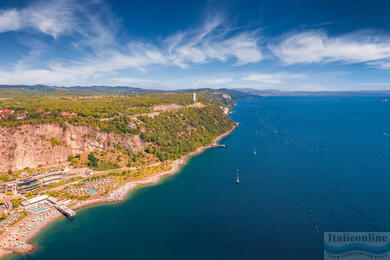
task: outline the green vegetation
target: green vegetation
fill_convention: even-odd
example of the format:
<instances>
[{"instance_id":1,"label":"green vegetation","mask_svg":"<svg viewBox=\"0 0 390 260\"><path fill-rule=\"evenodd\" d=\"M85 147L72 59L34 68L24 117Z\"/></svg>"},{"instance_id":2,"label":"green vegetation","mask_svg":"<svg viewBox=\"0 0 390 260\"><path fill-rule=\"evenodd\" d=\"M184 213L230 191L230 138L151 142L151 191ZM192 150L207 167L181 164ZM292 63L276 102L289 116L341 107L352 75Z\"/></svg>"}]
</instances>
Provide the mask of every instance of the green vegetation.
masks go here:
<instances>
[{"instance_id":1,"label":"green vegetation","mask_svg":"<svg viewBox=\"0 0 390 260\"><path fill-rule=\"evenodd\" d=\"M5 100L0 100L0 109L9 109L16 112L9 115L8 118L0 118L0 126L13 127L28 124L33 124L56 123L65 127L67 123L74 125L80 125L89 126L97 130L104 132L109 132L121 134L135 134L139 133L139 129L129 127L130 116L152 112L150 106L175 103L179 105L185 105L192 104L192 100L191 93L175 93L153 94L139 94L119 96L79 96L69 95L65 96L51 95L38 96L33 95L27 97L18 91L11 99ZM78 116L60 115L64 112L69 113L76 113ZM5 90L0 88L0 98ZM22 119L18 120L17 115L24 115ZM209 102L205 98L203 102Z\"/></svg>"},{"instance_id":2,"label":"green vegetation","mask_svg":"<svg viewBox=\"0 0 390 260\"><path fill-rule=\"evenodd\" d=\"M99 171L103 171L107 170L116 169L120 167L118 163L114 163L109 161L107 161L99 163L96 167L90 167L93 169Z\"/></svg>"},{"instance_id":3,"label":"green vegetation","mask_svg":"<svg viewBox=\"0 0 390 260\"><path fill-rule=\"evenodd\" d=\"M63 199L68 199L87 200L90 196L91 195L86 195L80 196L72 195L62 190L61 191L57 191L53 190L54 191L49 191L48 194L49 196L62 198Z\"/></svg>"},{"instance_id":4,"label":"green vegetation","mask_svg":"<svg viewBox=\"0 0 390 260\"><path fill-rule=\"evenodd\" d=\"M193 106L192 92L144 93L128 94L132 92L129 88L107 89L103 88L89 89L77 88L73 89L48 87L29 87L24 89L0 87L0 97L7 97L0 101L0 109L7 109L16 111L0 119L0 126L10 127L10 131L15 131L19 126L27 124L34 125L46 123L55 123L65 128L74 125L88 126L100 132L112 133L126 137L138 135L146 142L146 149L137 154L130 152L139 149L140 144L131 143L134 149L128 147L124 148L121 144L107 144L110 148L105 151L97 150L91 153L72 156L68 158L74 167L88 167L95 170L107 170L119 168L140 166L149 163L176 159L203 146L210 144L216 137L231 129L233 125L232 120L222 112L221 106L225 107L233 105L233 99L230 97L244 95L232 90L219 91L207 89L197 91L197 101L202 103L198 106ZM152 105L176 104L182 106L174 110L154 112ZM46 139L42 134L41 139L49 141L53 146L66 145L55 138ZM93 134L84 134L83 139L100 142L100 138ZM8 175L13 175L11 169Z\"/></svg>"},{"instance_id":5,"label":"green vegetation","mask_svg":"<svg viewBox=\"0 0 390 260\"><path fill-rule=\"evenodd\" d=\"M22 200L22 198L18 198L20 199L15 199L11 200L12 203L14 208L18 208L20 204L20 203Z\"/></svg>"},{"instance_id":6,"label":"green vegetation","mask_svg":"<svg viewBox=\"0 0 390 260\"><path fill-rule=\"evenodd\" d=\"M203 108L188 108L178 111L174 111L167 113L163 113L153 119L148 117L140 117L147 127L147 130L141 134L142 138L148 142L152 142L156 146L149 146L146 151L155 155L162 161L169 159L175 159L179 158L183 155L195 150L200 147L211 143L213 139L232 128L233 123L229 118L224 115L222 110L217 105L210 105Z\"/></svg>"},{"instance_id":7,"label":"green vegetation","mask_svg":"<svg viewBox=\"0 0 390 260\"><path fill-rule=\"evenodd\" d=\"M59 141L55 138L50 138L49 140L53 146L65 145L60 141Z\"/></svg>"},{"instance_id":8,"label":"green vegetation","mask_svg":"<svg viewBox=\"0 0 390 260\"><path fill-rule=\"evenodd\" d=\"M99 166L98 164L99 160L94 154L95 153L90 153L88 156L88 166L92 168L95 168Z\"/></svg>"},{"instance_id":9,"label":"green vegetation","mask_svg":"<svg viewBox=\"0 0 390 260\"><path fill-rule=\"evenodd\" d=\"M66 180L61 181L56 183L48 184L45 186L51 188L57 187L70 183L77 181L82 179L82 177L73 177L73 178ZM26 192L26 194L25 197L27 194Z\"/></svg>"}]
</instances>

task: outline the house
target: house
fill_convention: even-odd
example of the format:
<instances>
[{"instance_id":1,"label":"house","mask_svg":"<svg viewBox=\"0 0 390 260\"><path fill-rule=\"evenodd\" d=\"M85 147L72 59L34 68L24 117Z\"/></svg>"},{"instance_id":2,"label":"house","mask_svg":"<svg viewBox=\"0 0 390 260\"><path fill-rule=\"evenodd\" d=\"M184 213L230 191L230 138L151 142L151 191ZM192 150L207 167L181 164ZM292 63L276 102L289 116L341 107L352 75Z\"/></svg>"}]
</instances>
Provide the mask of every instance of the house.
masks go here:
<instances>
[{"instance_id":1,"label":"house","mask_svg":"<svg viewBox=\"0 0 390 260\"><path fill-rule=\"evenodd\" d=\"M74 117L78 116L78 114L76 113L62 112L60 114L61 116Z\"/></svg>"},{"instance_id":2,"label":"house","mask_svg":"<svg viewBox=\"0 0 390 260\"><path fill-rule=\"evenodd\" d=\"M0 109L0 117L7 118L14 113L14 110L4 109Z\"/></svg>"},{"instance_id":3,"label":"house","mask_svg":"<svg viewBox=\"0 0 390 260\"><path fill-rule=\"evenodd\" d=\"M26 118L27 116L28 111L23 111L19 112L17 116L17 120L21 120Z\"/></svg>"}]
</instances>

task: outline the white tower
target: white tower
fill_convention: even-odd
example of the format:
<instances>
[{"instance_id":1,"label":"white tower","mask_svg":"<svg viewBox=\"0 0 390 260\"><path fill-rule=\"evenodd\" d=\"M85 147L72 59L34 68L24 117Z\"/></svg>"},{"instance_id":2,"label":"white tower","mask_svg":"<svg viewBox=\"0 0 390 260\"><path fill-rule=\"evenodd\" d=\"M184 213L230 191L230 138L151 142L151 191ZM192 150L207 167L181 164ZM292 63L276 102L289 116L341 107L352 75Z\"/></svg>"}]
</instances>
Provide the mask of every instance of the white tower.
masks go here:
<instances>
[{"instance_id":1,"label":"white tower","mask_svg":"<svg viewBox=\"0 0 390 260\"><path fill-rule=\"evenodd\" d=\"M196 93L194 91L193 96L193 101L196 102Z\"/></svg>"}]
</instances>

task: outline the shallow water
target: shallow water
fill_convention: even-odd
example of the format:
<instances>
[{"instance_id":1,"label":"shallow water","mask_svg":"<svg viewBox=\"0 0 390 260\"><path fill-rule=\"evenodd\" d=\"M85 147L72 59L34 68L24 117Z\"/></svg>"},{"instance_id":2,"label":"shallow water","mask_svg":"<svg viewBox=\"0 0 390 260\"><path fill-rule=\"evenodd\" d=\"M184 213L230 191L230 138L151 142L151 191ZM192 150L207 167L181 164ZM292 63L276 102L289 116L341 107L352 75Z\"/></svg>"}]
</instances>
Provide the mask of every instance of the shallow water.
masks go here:
<instances>
[{"instance_id":1,"label":"shallow water","mask_svg":"<svg viewBox=\"0 0 390 260\"><path fill-rule=\"evenodd\" d=\"M43 232L33 241L39 245L39 250L30 256L15 257L20 259L232 259L323 259L323 231L386 231L390 229L390 103L379 103L375 97L268 97L240 100L231 117L241 125L229 136L222 141L228 147L211 149L195 157L176 175L165 178L161 184L138 189L125 203L97 206L79 211L74 220L61 219ZM236 167L240 170L240 185L234 184Z\"/></svg>"}]
</instances>

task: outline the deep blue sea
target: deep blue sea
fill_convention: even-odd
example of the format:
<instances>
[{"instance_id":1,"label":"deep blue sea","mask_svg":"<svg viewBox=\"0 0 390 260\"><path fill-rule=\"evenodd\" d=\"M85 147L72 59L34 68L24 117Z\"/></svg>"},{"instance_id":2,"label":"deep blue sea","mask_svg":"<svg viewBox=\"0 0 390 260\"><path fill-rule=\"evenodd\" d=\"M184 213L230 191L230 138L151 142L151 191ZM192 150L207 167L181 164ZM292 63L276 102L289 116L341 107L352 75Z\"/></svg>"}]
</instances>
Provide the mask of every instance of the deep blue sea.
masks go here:
<instances>
[{"instance_id":1,"label":"deep blue sea","mask_svg":"<svg viewBox=\"0 0 390 260\"><path fill-rule=\"evenodd\" d=\"M193 158L178 174L165 178L160 184L138 189L125 203L97 206L81 210L74 220L61 219L33 240L40 247L36 253L17 259L148 259L152 260L190 259L323 259L323 231L390 231L390 102L379 103L375 97L267 97L239 100L231 117L241 125L229 136L222 141L228 147L211 149ZM239 168L241 184L234 184L235 168Z\"/></svg>"}]
</instances>

